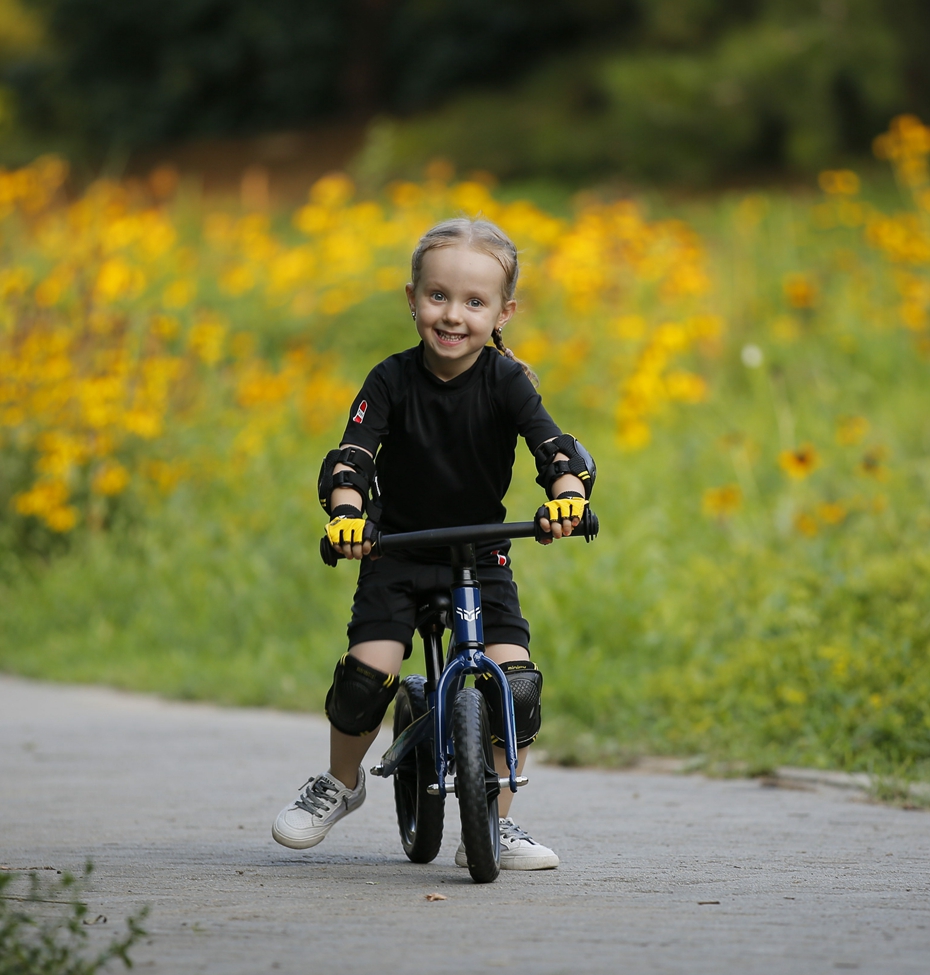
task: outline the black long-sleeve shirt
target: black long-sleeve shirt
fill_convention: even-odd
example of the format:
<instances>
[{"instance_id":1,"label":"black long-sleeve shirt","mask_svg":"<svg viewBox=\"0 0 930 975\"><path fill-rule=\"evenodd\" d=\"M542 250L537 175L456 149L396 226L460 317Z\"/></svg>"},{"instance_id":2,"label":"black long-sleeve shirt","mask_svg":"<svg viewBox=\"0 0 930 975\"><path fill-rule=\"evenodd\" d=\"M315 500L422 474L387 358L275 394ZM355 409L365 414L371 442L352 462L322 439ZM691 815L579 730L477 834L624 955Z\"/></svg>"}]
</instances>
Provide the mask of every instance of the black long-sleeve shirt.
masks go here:
<instances>
[{"instance_id":1,"label":"black long-sleeve shirt","mask_svg":"<svg viewBox=\"0 0 930 975\"><path fill-rule=\"evenodd\" d=\"M517 435L524 437L531 451L561 432L544 407L541 398L519 365L487 346L471 369L448 381L442 381L426 368L421 345L389 357L372 369L352 406L342 443L361 446L376 456L377 481L382 505L381 527L388 532L408 531L504 521L506 513L502 500L511 482Z\"/></svg>"}]
</instances>

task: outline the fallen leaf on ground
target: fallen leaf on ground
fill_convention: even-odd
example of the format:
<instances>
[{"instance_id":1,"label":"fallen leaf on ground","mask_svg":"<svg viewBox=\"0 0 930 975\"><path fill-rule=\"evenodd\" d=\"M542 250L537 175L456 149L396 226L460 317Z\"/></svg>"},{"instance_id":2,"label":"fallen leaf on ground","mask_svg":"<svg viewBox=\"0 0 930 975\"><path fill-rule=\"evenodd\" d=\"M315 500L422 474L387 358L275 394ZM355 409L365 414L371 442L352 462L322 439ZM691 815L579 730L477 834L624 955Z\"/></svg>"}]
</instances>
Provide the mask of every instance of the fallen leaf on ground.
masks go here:
<instances>
[{"instance_id":1,"label":"fallen leaf on ground","mask_svg":"<svg viewBox=\"0 0 930 975\"><path fill-rule=\"evenodd\" d=\"M428 901L443 901L447 900L447 897L437 892L433 892L425 895L425 899Z\"/></svg>"}]
</instances>

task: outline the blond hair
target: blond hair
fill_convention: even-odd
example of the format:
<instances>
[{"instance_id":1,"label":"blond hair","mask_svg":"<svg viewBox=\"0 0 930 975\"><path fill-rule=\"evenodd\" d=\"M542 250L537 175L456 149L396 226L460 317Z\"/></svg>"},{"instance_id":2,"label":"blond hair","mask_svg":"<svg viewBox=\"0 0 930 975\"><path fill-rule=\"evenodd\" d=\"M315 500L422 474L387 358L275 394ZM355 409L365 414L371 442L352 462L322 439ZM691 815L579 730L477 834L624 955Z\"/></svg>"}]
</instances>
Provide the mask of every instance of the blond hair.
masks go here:
<instances>
[{"instance_id":1,"label":"blond hair","mask_svg":"<svg viewBox=\"0 0 930 975\"><path fill-rule=\"evenodd\" d=\"M517 250L511 239L498 227L490 221L460 217L447 220L433 227L421 237L411 259L411 279L414 290L418 287L424 256L431 250L445 246L463 245L494 258L501 266L503 273L501 296L504 304L514 299L519 270ZM497 327L492 331L492 339L497 350L503 355L519 364L534 386L538 386L538 377L526 363L518 359L511 350L504 345L501 328Z\"/></svg>"}]
</instances>

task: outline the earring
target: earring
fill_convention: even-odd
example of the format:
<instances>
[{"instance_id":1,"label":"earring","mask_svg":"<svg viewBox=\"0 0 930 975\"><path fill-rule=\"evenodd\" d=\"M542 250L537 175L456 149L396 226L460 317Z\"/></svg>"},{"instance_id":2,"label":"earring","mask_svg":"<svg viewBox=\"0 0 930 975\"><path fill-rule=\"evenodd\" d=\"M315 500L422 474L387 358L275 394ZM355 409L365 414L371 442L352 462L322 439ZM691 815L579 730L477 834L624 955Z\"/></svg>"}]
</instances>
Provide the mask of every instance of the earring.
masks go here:
<instances>
[{"instance_id":1,"label":"earring","mask_svg":"<svg viewBox=\"0 0 930 975\"><path fill-rule=\"evenodd\" d=\"M412 318L415 322L416 321L417 315L416 311L414 310L411 311Z\"/></svg>"}]
</instances>

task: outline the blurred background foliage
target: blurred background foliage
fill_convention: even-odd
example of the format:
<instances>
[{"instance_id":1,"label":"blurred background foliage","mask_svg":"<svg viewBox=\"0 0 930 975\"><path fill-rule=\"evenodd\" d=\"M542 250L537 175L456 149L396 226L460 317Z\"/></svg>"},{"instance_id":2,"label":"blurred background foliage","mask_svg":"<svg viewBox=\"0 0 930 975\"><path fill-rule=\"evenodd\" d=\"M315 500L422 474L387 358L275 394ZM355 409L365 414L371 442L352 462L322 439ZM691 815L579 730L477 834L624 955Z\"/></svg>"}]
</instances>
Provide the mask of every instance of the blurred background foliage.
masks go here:
<instances>
[{"instance_id":1,"label":"blurred background foliage","mask_svg":"<svg viewBox=\"0 0 930 975\"><path fill-rule=\"evenodd\" d=\"M322 520L315 489L321 455L338 440L354 392L374 362L416 341L403 295L410 250L422 231L448 213L485 214L514 236L521 249L520 308L506 339L538 371L545 402L563 427L580 436L598 459L601 537L590 547L576 538L534 553L531 541L515 546L515 574L533 631L533 654L547 674L543 747L561 762L624 762L644 753L692 754L730 769L761 770L786 762L930 779L930 429L926 421L927 366L930 361L930 128L905 115L874 141L877 154L892 165L899 189L873 188L850 169L826 169L804 194L776 190L705 195L674 207L585 191L555 212L507 187L455 176L450 163L433 162L424 178L366 194L344 173L318 179L302 206L278 209L203 195L163 167L143 179L97 180L81 193L67 193L67 165L52 156L0 175L0 669L46 679L90 681L228 703L319 709L344 636L355 576L350 565L327 569L317 557ZM520 447L507 505L513 519L528 518L540 501L530 454ZM570 612L551 598L557 589L573 599Z\"/></svg>"},{"instance_id":2,"label":"blurred background foliage","mask_svg":"<svg viewBox=\"0 0 930 975\"><path fill-rule=\"evenodd\" d=\"M464 166L492 169L498 176L584 178L611 173L637 180L703 182L745 177L748 172L811 171L842 158L865 153L871 137L897 112L925 113L930 100L930 8L920 0L753 0L511 0L265 0L9 0L0 1L0 109L8 161L24 161L38 143L98 158L164 142L305 128L325 120L352 118L369 129L357 172L370 181L419 172L424 162L440 153Z\"/></svg>"}]
</instances>

